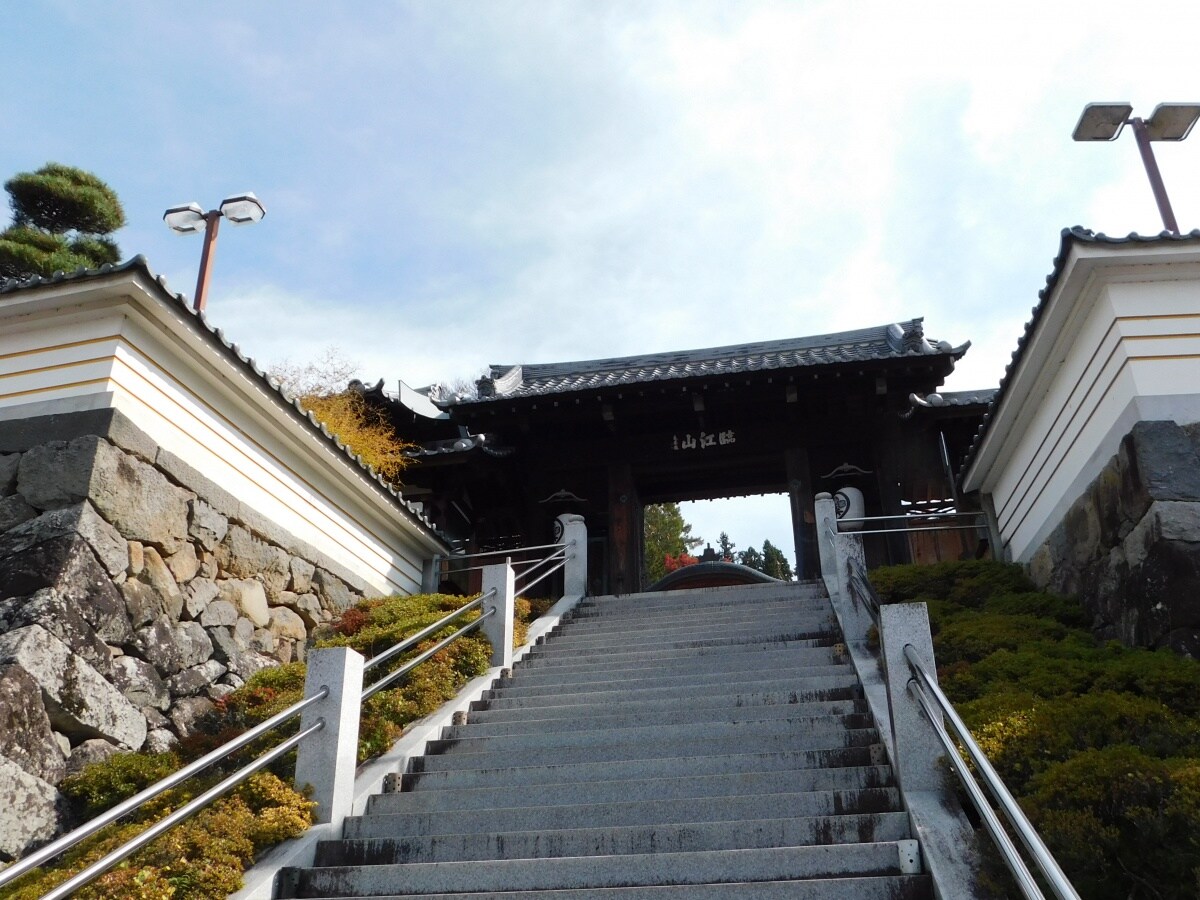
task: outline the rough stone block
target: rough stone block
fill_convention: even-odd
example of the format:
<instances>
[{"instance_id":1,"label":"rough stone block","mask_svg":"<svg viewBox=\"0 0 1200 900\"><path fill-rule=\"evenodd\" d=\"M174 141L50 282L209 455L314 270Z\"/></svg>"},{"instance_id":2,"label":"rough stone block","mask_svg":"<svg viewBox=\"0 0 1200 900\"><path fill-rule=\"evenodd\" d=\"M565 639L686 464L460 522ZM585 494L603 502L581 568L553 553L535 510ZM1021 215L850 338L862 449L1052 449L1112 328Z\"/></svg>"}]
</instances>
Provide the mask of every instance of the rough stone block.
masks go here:
<instances>
[{"instance_id":1,"label":"rough stone block","mask_svg":"<svg viewBox=\"0 0 1200 900\"><path fill-rule=\"evenodd\" d=\"M227 670L226 666L215 660L211 659L201 664L187 669L168 679L167 685L172 695L176 697L191 696L201 693L223 676Z\"/></svg>"},{"instance_id":2,"label":"rough stone block","mask_svg":"<svg viewBox=\"0 0 1200 900\"><path fill-rule=\"evenodd\" d=\"M65 772L64 757L43 704L39 687L31 675L18 665L0 666L0 741L0 755L15 763L30 774L52 784L57 784Z\"/></svg>"},{"instance_id":3,"label":"rough stone block","mask_svg":"<svg viewBox=\"0 0 1200 900\"><path fill-rule=\"evenodd\" d=\"M261 628L269 625L270 615L266 592L262 583L251 579L231 579L218 583L221 599L231 603L241 615L247 618L256 626Z\"/></svg>"},{"instance_id":4,"label":"rough stone block","mask_svg":"<svg viewBox=\"0 0 1200 900\"><path fill-rule=\"evenodd\" d=\"M181 619L185 599L174 576L157 550L148 546L144 550L144 570L137 578L147 583L163 598L165 609L172 619Z\"/></svg>"},{"instance_id":5,"label":"rough stone block","mask_svg":"<svg viewBox=\"0 0 1200 900\"><path fill-rule=\"evenodd\" d=\"M101 518L90 503L82 502L69 507L49 511L16 526L0 538L0 558L25 554L40 543L57 538L77 536L89 545L97 559L111 576L126 571L128 564L128 554L126 542L115 529Z\"/></svg>"},{"instance_id":6,"label":"rough stone block","mask_svg":"<svg viewBox=\"0 0 1200 900\"><path fill-rule=\"evenodd\" d=\"M1152 500L1185 500L1200 501L1200 462L1194 444L1185 430L1171 421L1143 421L1135 424L1131 432L1139 476L1146 492Z\"/></svg>"},{"instance_id":7,"label":"rough stone block","mask_svg":"<svg viewBox=\"0 0 1200 900\"><path fill-rule=\"evenodd\" d=\"M78 774L89 765L103 761L120 752L120 748L110 742L99 739L92 739L83 742L73 749L66 763L66 774L71 775Z\"/></svg>"},{"instance_id":8,"label":"rough stone block","mask_svg":"<svg viewBox=\"0 0 1200 900\"><path fill-rule=\"evenodd\" d=\"M40 625L68 646L71 651L87 661L104 677L111 677L113 657L106 643L99 638L84 618L80 607L52 588L43 588L27 598L16 597L0 602L0 631L8 631L31 625Z\"/></svg>"},{"instance_id":9,"label":"rough stone block","mask_svg":"<svg viewBox=\"0 0 1200 900\"><path fill-rule=\"evenodd\" d=\"M191 494L178 488L152 466L97 436L89 435L66 442L53 441L34 448L22 455L18 469L17 491L33 506L39 509L53 509L91 500L102 516L127 538L161 546L168 554L178 550L187 534L187 503Z\"/></svg>"},{"instance_id":10,"label":"rough stone block","mask_svg":"<svg viewBox=\"0 0 1200 900\"><path fill-rule=\"evenodd\" d=\"M204 628L197 622L173 622L162 614L148 626L137 631L135 645L145 659L152 664L162 675L169 676L208 660L213 655L213 645Z\"/></svg>"},{"instance_id":11,"label":"rough stone block","mask_svg":"<svg viewBox=\"0 0 1200 900\"><path fill-rule=\"evenodd\" d=\"M14 494L0 498L0 532L6 532L20 524L36 517L38 512L19 495Z\"/></svg>"},{"instance_id":12,"label":"rough stone block","mask_svg":"<svg viewBox=\"0 0 1200 900\"><path fill-rule=\"evenodd\" d=\"M129 620L134 629L139 629L149 624L158 617L166 615L166 605L164 600L150 585L135 579L122 583L119 589L124 602Z\"/></svg>"},{"instance_id":13,"label":"rough stone block","mask_svg":"<svg viewBox=\"0 0 1200 900\"><path fill-rule=\"evenodd\" d=\"M229 529L228 519L203 500L196 499L189 502L188 523L188 535L200 543L205 550L213 550L220 544L227 534Z\"/></svg>"},{"instance_id":14,"label":"rough stone block","mask_svg":"<svg viewBox=\"0 0 1200 900\"><path fill-rule=\"evenodd\" d=\"M70 441L51 441L32 448L22 455L18 466L17 490L31 505L42 510L58 508L79 503L88 499L90 478L95 462L98 444L107 442L95 436L87 436Z\"/></svg>"},{"instance_id":15,"label":"rough stone block","mask_svg":"<svg viewBox=\"0 0 1200 900\"><path fill-rule=\"evenodd\" d=\"M313 576L315 572L315 566L300 557L293 556L290 561L289 566L291 573L291 582L290 587L292 591L298 594L307 594L311 589Z\"/></svg>"},{"instance_id":16,"label":"rough stone block","mask_svg":"<svg viewBox=\"0 0 1200 900\"><path fill-rule=\"evenodd\" d=\"M198 577L191 580L184 591L185 605L185 611L188 617L194 620L199 620L208 607L219 595L219 589L216 582L207 578ZM225 623L201 623L206 625L211 624L227 624Z\"/></svg>"},{"instance_id":17,"label":"rough stone block","mask_svg":"<svg viewBox=\"0 0 1200 900\"><path fill-rule=\"evenodd\" d=\"M247 529L240 525L232 525L222 543L215 550L219 567L222 571L238 578L259 577L269 596L273 596L286 588L291 577L289 555L282 549L258 539Z\"/></svg>"},{"instance_id":18,"label":"rough stone block","mask_svg":"<svg viewBox=\"0 0 1200 900\"><path fill-rule=\"evenodd\" d=\"M179 738L184 738L194 733L201 719L215 710L214 704L206 697L193 697L183 697L175 703L169 713L169 717Z\"/></svg>"},{"instance_id":19,"label":"rough stone block","mask_svg":"<svg viewBox=\"0 0 1200 900\"><path fill-rule=\"evenodd\" d=\"M271 608L268 628L277 638L304 641L307 637L307 629L304 621L299 614L289 608L281 606Z\"/></svg>"},{"instance_id":20,"label":"rough stone block","mask_svg":"<svg viewBox=\"0 0 1200 900\"><path fill-rule=\"evenodd\" d=\"M341 580L326 570L318 568L314 576L314 583L320 596L326 601L326 606L333 611L338 612L343 611L355 603L355 597Z\"/></svg>"},{"instance_id":21,"label":"rough stone block","mask_svg":"<svg viewBox=\"0 0 1200 900\"><path fill-rule=\"evenodd\" d=\"M20 453L0 454L0 496L7 496L13 493L16 488L17 471L20 459Z\"/></svg>"},{"instance_id":22,"label":"rough stone block","mask_svg":"<svg viewBox=\"0 0 1200 900\"><path fill-rule=\"evenodd\" d=\"M152 753L162 753L170 750L177 745L178 739L172 731L166 728L154 728L148 734L146 744L146 751Z\"/></svg>"},{"instance_id":23,"label":"rough stone block","mask_svg":"<svg viewBox=\"0 0 1200 900\"><path fill-rule=\"evenodd\" d=\"M147 707L165 711L170 706L170 695L167 687L153 666L146 662L131 656L123 656L113 661L113 683L133 705L142 710Z\"/></svg>"},{"instance_id":24,"label":"rough stone block","mask_svg":"<svg viewBox=\"0 0 1200 900\"><path fill-rule=\"evenodd\" d=\"M52 727L75 739L106 738L134 750L141 748L146 736L145 720L134 706L94 668L47 630L36 624L0 636L0 663L9 662L18 664L39 684Z\"/></svg>"},{"instance_id":25,"label":"rough stone block","mask_svg":"<svg viewBox=\"0 0 1200 900\"><path fill-rule=\"evenodd\" d=\"M314 628L322 619L322 610L319 599L314 593L298 594L288 591L279 594L278 603L291 609L302 618L307 628Z\"/></svg>"},{"instance_id":26,"label":"rough stone block","mask_svg":"<svg viewBox=\"0 0 1200 900\"><path fill-rule=\"evenodd\" d=\"M0 755L0 784L4 785L5 800L0 805L0 859L10 861L17 858L53 837L57 831L60 810L64 805L61 797L53 785L28 773L12 761Z\"/></svg>"},{"instance_id":27,"label":"rough stone block","mask_svg":"<svg viewBox=\"0 0 1200 900\"><path fill-rule=\"evenodd\" d=\"M198 573L200 562L192 543L185 543L179 551L169 557L166 561L167 566L175 580L181 584L188 582Z\"/></svg>"}]
</instances>

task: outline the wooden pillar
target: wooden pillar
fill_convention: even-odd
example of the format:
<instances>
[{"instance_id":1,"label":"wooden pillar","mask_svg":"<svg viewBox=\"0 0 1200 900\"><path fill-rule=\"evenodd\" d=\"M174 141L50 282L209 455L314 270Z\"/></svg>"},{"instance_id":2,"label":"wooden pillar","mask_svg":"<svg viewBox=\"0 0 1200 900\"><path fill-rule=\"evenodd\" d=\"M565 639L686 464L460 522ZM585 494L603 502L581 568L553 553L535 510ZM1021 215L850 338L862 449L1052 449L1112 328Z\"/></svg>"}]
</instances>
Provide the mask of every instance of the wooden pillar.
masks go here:
<instances>
[{"instance_id":1,"label":"wooden pillar","mask_svg":"<svg viewBox=\"0 0 1200 900\"><path fill-rule=\"evenodd\" d=\"M905 444L899 423L888 422L884 426L876 446L877 474L882 515L898 515L903 513L902 496L900 481L904 470L902 456ZM911 555L907 536L899 532L883 534L886 551L886 563L893 565L911 563ZM905 523L898 518L882 524L889 528L902 528Z\"/></svg>"},{"instance_id":2,"label":"wooden pillar","mask_svg":"<svg viewBox=\"0 0 1200 900\"><path fill-rule=\"evenodd\" d=\"M642 566L642 512L630 466L627 462L610 465L608 476L609 487L608 520L608 569L609 589L615 594L624 594L641 590Z\"/></svg>"},{"instance_id":3,"label":"wooden pillar","mask_svg":"<svg viewBox=\"0 0 1200 900\"><path fill-rule=\"evenodd\" d=\"M792 447L785 452L785 466L793 528L795 556L795 573L798 580L815 579L819 574L818 550L814 516L814 501L812 487L812 479L807 449L803 447Z\"/></svg>"}]
</instances>

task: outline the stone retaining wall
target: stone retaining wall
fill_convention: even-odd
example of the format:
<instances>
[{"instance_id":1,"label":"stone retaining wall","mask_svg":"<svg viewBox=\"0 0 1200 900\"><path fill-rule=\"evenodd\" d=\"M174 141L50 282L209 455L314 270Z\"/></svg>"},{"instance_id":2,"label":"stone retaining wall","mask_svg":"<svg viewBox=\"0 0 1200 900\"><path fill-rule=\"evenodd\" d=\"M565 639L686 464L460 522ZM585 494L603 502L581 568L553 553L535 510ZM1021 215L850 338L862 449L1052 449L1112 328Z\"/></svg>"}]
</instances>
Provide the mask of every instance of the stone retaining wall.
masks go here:
<instances>
[{"instance_id":1,"label":"stone retaining wall","mask_svg":"<svg viewBox=\"0 0 1200 900\"><path fill-rule=\"evenodd\" d=\"M0 783L11 786L0 809L0 859L11 859L55 833L62 801L54 786L67 774L122 749L160 751L187 735L214 704L261 668L303 658L309 632L370 591L313 548L301 545L151 443L116 411L99 411L0 424Z\"/></svg>"},{"instance_id":2,"label":"stone retaining wall","mask_svg":"<svg viewBox=\"0 0 1200 900\"><path fill-rule=\"evenodd\" d=\"M1200 423L1180 426L1170 421L1141 421L1123 438L1118 452L1066 512L1061 521L1031 559L1030 574L1039 585L1062 593L1077 594L1094 618L1094 630L1100 638L1117 639L1130 646L1168 647L1191 656L1200 656Z\"/></svg>"}]
</instances>

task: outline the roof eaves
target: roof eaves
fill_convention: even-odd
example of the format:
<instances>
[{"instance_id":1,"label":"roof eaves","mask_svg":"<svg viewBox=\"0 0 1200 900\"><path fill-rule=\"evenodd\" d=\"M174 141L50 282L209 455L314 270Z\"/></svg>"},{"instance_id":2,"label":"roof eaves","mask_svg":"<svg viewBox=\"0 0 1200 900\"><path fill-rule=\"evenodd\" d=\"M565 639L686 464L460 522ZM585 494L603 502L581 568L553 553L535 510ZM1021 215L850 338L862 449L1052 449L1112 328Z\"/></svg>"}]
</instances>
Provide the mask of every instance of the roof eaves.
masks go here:
<instances>
[{"instance_id":1,"label":"roof eaves","mask_svg":"<svg viewBox=\"0 0 1200 900\"><path fill-rule=\"evenodd\" d=\"M1031 317L1027 322L1008 363L1005 367L1005 372L957 472L958 481L961 485L977 456L995 413L1003 402L1009 387L1028 345L1042 318L1049 300L1065 270L1072 247L1077 244L1114 245L1200 242L1200 228L1185 234L1176 234L1165 231L1155 235L1142 235L1132 232L1124 237L1114 237L1077 226L1061 230L1059 250L1053 261L1051 271L1046 277L1046 286L1038 292L1038 303L1031 309Z\"/></svg>"}]
</instances>

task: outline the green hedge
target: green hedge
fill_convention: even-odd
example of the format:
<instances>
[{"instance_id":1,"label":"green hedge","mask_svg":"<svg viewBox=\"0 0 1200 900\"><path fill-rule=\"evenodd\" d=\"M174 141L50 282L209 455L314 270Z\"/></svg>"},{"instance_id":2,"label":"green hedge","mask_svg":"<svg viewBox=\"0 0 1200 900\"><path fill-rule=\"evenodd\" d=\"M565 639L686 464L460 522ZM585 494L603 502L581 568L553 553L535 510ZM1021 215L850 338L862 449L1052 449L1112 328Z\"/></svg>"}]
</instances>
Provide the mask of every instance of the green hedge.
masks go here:
<instances>
[{"instance_id":1,"label":"green hedge","mask_svg":"<svg viewBox=\"0 0 1200 900\"><path fill-rule=\"evenodd\" d=\"M1086 627L1088 618L1077 600L1037 592L1020 567L986 561L878 568L870 576L883 602L927 601L941 684L1010 789L1015 794L1083 897L1093 900L1179 899L1200 897L1200 663L1171 653L1096 642Z\"/></svg>"}]
</instances>

